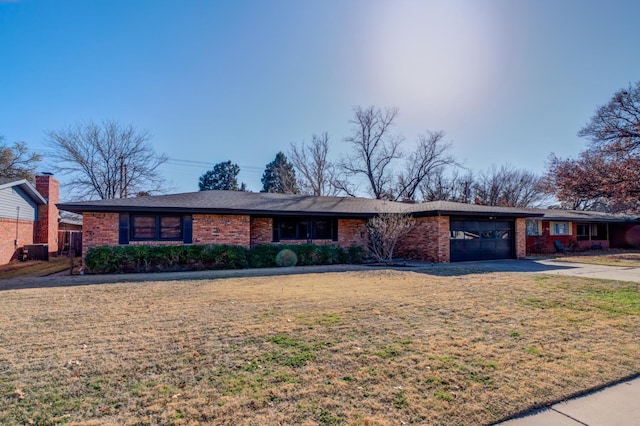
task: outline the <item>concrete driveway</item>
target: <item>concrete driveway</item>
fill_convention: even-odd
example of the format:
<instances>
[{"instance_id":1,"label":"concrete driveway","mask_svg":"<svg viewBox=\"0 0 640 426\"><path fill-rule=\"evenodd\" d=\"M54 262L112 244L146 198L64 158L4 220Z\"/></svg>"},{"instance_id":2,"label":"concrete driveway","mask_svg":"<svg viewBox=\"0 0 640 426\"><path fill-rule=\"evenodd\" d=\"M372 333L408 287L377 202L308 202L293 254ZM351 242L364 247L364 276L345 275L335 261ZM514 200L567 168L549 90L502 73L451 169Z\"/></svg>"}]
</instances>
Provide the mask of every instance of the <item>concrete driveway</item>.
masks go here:
<instances>
[{"instance_id":1,"label":"concrete driveway","mask_svg":"<svg viewBox=\"0 0 640 426\"><path fill-rule=\"evenodd\" d=\"M472 262L464 262L456 264L449 264L452 266L457 265L461 266L463 265L491 272L521 272L575 276L589 278L605 279L638 282L640 282L640 267L626 267L610 266L586 264L552 260L528 260L503 260Z\"/></svg>"}]
</instances>

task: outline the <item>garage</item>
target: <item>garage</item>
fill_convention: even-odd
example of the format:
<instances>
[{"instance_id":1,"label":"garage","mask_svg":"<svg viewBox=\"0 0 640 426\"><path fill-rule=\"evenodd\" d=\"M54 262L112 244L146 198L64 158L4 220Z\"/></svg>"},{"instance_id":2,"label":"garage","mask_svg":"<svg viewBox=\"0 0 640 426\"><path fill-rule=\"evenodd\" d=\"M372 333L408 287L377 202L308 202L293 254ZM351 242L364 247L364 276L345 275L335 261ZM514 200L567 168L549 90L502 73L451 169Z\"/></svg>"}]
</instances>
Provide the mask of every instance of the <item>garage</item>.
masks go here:
<instances>
[{"instance_id":1,"label":"garage","mask_svg":"<svg viewBox=\"0 0 640 426\"><path fill-rule=\"evenodd\" d=\"M482 220L454 219L450 220L450 261L453 262L482 260L505 259L514 258L514 221L497 219L491 220Z\"/></svg>"}]
</instances>

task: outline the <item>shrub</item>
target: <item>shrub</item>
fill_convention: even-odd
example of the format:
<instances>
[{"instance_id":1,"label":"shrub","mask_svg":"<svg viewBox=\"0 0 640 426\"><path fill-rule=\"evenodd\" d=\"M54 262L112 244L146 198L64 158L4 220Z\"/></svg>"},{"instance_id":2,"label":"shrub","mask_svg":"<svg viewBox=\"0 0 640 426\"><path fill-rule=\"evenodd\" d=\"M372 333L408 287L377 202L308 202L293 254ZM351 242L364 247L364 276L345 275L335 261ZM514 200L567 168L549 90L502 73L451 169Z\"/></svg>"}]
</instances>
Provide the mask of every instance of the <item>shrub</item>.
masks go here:
<instances>
[{"instance_id":1,"label":"shrub","mask_svg":"<svg viewBox=\"0 0 640 426\"><path fill-rule=\"evenodd\" d=\"M205 247L203 255L203 261L207 268L208 269L242 269L248 267L247 255L247 251L244 247L227 245L212 245Z\"/></svg>"},{"instance_id":2,"label":"shrub","mask_svg":"<svg viewBox=\"0 0 640 426\"><path fill-rule=\"evenodd\" d=\"M263 268L267 267L305 265L321 265L343 263L360 263L364 254L364 248L352 246L348 252L336 245L322 245L306 244L296 245L266 244L252 247L249 251L242 246L220 245L197 245L159 246L139 245L105 246L90 248L85 258L85 270L90 273L119 273L219 269Z\"/></svg>"},{"instance_id":3,"label":"shrub","mask_svg":"<svg viewBox=\"0 0 640 426\"><path fill-rule=\"evenodd\" d=\"M91 272L100 273L110 273L119 272L123 251L121 246L114 247L102 246L100 247L95 247L90 249L85 257L84 262L85 268Z\"/></svg>"},{"instance_id":4,"label":"shrub","mask_svg":"<svg viewBox=\"0 0 640 426\"><path fill-rule=\"evenodd\" d=\"M365 262L367 258L367 254L365 248L361 246L357 245L352 245L348 248L346 256L348 263L356 264L360 264Z\"/></svg>"},{"instance_id":5,"label":"shrub","mask_svg":"<svg viewBox=\"0 0 640 426\"><path fill-rule=\"evenodd\" d=\"M255 268L260 268L273 267L277 266L276 261L276 257L278 253L282 248L281 246L270 244L265 244L252 247L249 252L248 259L250 267Z\"/></svg>"},{"instance_id":6,"label":"shrub","mask_svg":"<svg viewBox=\"0 0 640 426\"><path fill-rule=\"evenodd\" d=\"M290 249L281 249L276 256L276 262L277 266L282 267L290 267L295 266L298 262L298 257L294 251Z\"/></svg>"}]
</instances>

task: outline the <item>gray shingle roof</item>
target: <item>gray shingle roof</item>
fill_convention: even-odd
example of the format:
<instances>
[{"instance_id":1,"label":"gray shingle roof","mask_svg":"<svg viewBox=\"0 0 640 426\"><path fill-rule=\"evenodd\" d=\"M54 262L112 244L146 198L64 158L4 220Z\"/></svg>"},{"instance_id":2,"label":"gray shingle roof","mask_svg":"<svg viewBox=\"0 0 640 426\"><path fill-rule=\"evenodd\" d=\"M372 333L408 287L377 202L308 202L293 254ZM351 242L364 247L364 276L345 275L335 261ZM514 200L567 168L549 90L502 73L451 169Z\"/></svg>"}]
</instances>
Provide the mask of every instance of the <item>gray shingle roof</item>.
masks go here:
<instances>
[{"instance_id":1,"label":"gray shingle roof","mask_svg":"<svg viewBox=\"0 0 640 426\"><path fill-rule=\"evenodd\" d=\"M17 178L0 178L0 185L4 185L9 183L16 182L21 180L23 179Z\"/></svg>"},{"instance_id":2,"label":"gray shingle roof","mask_svg":"<svg viewBox=\"0 0 640 426\"><path fill-rule=\"evenodd\" d=\"M473 215L488 216L492 215L509 216L538 216L542 214L528 210L500 207L483 206L441 201L414 204L352 197L321 197L298 195L228 191L202 191L198 192L122 199L90 201L58 204L59 209L78 213L85 212L151 211L164 212L174 211L198 213L239 214L268 215L276 214L285 215L338 215L346 217L365 217L383 213L410 213L418 216L444 214Z\"/></svg>"},{"instance_id":3,"label":"gray shingle roof","mask_svg":"<svg viewBox=\"0 0 640 426\"><path fill-rule=\"evenodd\" d=\"M640 220L640 216L636 214L616 214L592 211L563 210L557 209L530 209L534 212L538 212L543 214L543 220L560 221L565 221L570 220L576 222L619 222L636 221Z\"/></svg>"}]
</instances>

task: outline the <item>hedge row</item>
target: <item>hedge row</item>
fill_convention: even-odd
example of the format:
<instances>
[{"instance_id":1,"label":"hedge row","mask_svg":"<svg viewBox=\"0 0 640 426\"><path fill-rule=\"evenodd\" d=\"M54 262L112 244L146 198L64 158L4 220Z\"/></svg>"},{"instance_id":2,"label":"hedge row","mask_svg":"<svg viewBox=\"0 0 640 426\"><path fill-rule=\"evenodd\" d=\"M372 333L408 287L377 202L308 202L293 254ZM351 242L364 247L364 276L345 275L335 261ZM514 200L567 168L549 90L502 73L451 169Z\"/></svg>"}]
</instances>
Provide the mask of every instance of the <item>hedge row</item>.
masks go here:
<instances>
[{"instance_id":1,"label":"hedge row","mask_svg":"<svg viewBox=\"0 0 640 426\"><path fill-rule=\"evenodd\" d=\"M306 244L298 245L277 245L268 244L255 246L249 249L240 246L224 245L149 246L145 245L102 246L89 249L84 261L86 273L121 273L229 269L258 268L281 266L325 265L347 263L362 263L366 258L364 248L357 246L353 246L346 250L338 246Z\"/></svg>"}]
</instances>

